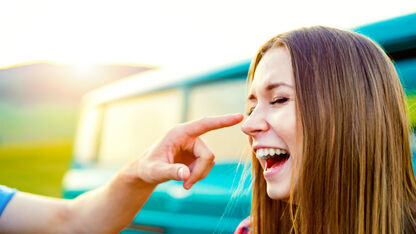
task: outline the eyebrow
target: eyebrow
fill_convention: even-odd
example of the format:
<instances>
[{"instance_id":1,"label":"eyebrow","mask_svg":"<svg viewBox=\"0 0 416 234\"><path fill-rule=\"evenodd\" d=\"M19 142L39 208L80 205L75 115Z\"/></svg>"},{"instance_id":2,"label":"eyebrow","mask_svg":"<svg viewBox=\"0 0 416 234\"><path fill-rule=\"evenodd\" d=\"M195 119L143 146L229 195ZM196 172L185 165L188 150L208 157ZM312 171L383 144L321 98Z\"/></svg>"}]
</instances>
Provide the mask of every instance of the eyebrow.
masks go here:
<instances>
[{"instance_id":1,"label":"eyebrow","mask_svg":"<svg viewBox=\"0 0 416 234\"><path fill-rule=\"evenodd\" d=\"M278 82L276 83L272 83L268 84L265 88L266 91L270 91L274 89L278 88L282 86L285 86L293 89L293 86L282 82ZM249 94L248 100L255 100L256 98L252 93L250 96Z\"/></svg>"},{"instance_id":2,"label":"eyebrow","mask_svg":"<svg viewBox=\"0 0 416 234\"><path fill-rule=\"evenodd\" d=\"M291 88L292 88L294 87L290 85L282 82L278 82L276 83L271 83L267 85L265 89L267 90L265 91L269 91L272 90L281 86L285 86Z\"/></svg>"}]
</instances>

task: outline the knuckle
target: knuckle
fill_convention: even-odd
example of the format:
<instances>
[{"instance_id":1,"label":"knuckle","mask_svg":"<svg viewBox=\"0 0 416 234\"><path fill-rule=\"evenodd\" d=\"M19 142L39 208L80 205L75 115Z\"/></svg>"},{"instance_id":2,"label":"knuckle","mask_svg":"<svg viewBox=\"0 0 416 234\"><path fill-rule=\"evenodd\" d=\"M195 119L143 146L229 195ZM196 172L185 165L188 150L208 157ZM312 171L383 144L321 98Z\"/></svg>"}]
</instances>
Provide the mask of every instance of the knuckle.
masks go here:
<instances>
[{"instance_id":1,"label":"knuckle","mask_svg":"<svg viewBox=\"0 0 416 234\"><path fill-rule=\"evenodd\" d=\"M158 168L156 163L152 162L148 162L148 164L149 172L153 172L157 170Z\"/></svg>"},{"instance_id":2,"label":"knuckle","mask_svg":"<svg viewBox=\"0 0 416 234\"><path fill-rule=\"evenodd\" d=\"M201 126L207 126L207 124L210 120L212 118L208 117L203 117L197 122L199 122Z\"/></svg>"},{"instance_id":3,"label":"knuckle","mask_svg":"<svg viewBox=\"0 0 416 234\"><path fill-rule=\"evenodd\" d=\"M211 153L206 156L206 160L210 161L211 164L214 160L215 158L215 157L213 153Z\"/></svg>"},{"instance_id":4,"label":"knuckle","mask_svg":"<svg viewBox=\"0 0 416 234\"><path fill-rule=\"evenodd\" d=\"M174 132L172 133L177 132L180 130L181 126L179 123L178 125L176 125L172 127L171 128L169 132Z\"/></svg>"},{"instance_id":5,"label":"knuckle","mask_svg":"<svg viewBox=\"0 0 416 234\"><path fill-rule=\"evenodd\" d=\"M208 173L205 174L200 177L200 180L205 179L208 174Z\"/></svg>"},{"instance_id":6,"label":"knuckle","mask_svg":"<svg viewBox=\"0 0 416 234\"><path fill-rule=\"evenodd\" d=\"M179 124L174 126L169 130L168 134L173 135L171 136L176 136L181 133L183 132L183 124Z\"/></svg>"}]
</instances>

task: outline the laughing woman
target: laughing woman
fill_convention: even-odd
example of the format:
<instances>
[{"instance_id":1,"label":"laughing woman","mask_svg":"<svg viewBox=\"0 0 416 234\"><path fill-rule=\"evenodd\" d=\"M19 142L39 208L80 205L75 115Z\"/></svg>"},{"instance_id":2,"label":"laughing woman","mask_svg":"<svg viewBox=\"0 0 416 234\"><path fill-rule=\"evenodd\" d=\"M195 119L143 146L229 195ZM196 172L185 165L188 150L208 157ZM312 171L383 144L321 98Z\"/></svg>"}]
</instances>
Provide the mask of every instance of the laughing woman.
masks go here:
<instances>
[{"instance_id":1,"label":"laughing woman","mask_svg":"<svg viewBox=\"0 0 416 234\"><path fill-rule=\"evenodd\" d=\"M325 27L311 27L293 31L276 36L262 46L253 61L249 73L250 91L248 97L249 115L241 128L248 137L253 150L252 163L253 189L251 217L240 225L236 233L248 232L257 234L282 233L374 233L415 233L415 219L416 185L411 163L410 130L406 114L406 106L403 90L393 64L380 47L367 38L358 34Z\"/></svg>"}]
</instances>

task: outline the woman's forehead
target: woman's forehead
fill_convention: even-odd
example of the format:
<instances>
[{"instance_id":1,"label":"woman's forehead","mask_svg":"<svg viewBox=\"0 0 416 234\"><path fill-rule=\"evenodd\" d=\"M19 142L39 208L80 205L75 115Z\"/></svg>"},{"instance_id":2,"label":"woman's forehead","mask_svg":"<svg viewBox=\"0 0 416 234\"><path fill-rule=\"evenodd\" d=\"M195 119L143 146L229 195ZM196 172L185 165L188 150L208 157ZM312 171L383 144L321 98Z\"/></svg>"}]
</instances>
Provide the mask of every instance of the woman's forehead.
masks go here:
<instances>
[{"instance_id":1,"label":"woman's forehead","mask_svg":"<svg viewBox=\"0 0 416 234\"><path fill-rule=\"evenodd\" d=\"M285 47L278 47L276 48L272 48L267 51L260 61L255 71L253 80L250 86L250 94L254 94L254 96L256 92L262 92L269 91L280 86L293 87L294 82L292 69L290 59L290 55Z\"/></svg>"}]
</instances>

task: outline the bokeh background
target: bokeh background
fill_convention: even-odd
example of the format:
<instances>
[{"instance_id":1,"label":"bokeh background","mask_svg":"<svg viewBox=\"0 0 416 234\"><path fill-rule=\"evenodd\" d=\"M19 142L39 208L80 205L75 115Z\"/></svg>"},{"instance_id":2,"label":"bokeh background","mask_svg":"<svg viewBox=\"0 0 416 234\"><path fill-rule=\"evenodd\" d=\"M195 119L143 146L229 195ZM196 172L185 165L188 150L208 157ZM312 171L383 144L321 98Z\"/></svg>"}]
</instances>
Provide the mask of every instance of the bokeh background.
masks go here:
<instances>
[{"instance_id":1,"label":"bokeh background","mask_svg":"<svg viewBox=\"0 0 416 234\"><path fill-rule=\"evenodd\" d=\"M342 1L227 1L222 0L201 1L165 0L143 1L76 1L44 0L32 1L14 0L0 2L0 183L24 191L57 197L61 196L61 184L62 178L70 163L75 131L81 99L89 91L123 78L151 69L170 67L196 70L250 58L261 44L273 35L295 28L317 24L347 29L388 18L416 12L415 0L379 1L361 1L356 0Z\"/></svg>"}]
</instances>

